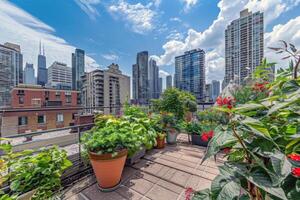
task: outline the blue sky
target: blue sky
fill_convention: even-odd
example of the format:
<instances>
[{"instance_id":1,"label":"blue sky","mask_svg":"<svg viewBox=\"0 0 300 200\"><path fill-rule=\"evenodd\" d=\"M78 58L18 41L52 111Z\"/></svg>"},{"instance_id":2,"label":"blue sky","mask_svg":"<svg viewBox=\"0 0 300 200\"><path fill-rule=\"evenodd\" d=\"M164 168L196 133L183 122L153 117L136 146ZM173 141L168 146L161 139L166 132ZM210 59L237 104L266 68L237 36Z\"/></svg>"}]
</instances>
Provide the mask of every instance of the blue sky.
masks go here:
<instances>
[{"instance_id":1,"label":"blue sky","mask_svg":"<svg viewBox=\"0 0 300 200\"><path fill-rule=\"evenodd\" d=\"M174 57L188 50L195 48L203 48L207 53L207 80L213 79L222 80L224 75L224 29L228 23L239 16L239 11L246 8L256 11L263 11L265 15L265 46L276 45L279 39L285 39L300 46L300 19L299 15L300 5L300 0L265 0L261 1L255 0L250 1L244 0L138 0L51 0L0 0L0 18L4 25L0 27L0 44L8 41L20 44L26 61L36 64L36 59L38 51L38 43L41 39L45 46L48 67L55 60L71 64L71 53L75 47L85 49L87 56L87 69L91 70L99 66L103 68L113 62L118 63L124 73L131 75L132 64L135 63L136 55L138 51L148 50L150 55L157 60L161 70L161 76L174 73ZM280 59L266 48L265 55L273 61ZM281 60L279 64L284 65Z\"/></svg>"}]
</instances>

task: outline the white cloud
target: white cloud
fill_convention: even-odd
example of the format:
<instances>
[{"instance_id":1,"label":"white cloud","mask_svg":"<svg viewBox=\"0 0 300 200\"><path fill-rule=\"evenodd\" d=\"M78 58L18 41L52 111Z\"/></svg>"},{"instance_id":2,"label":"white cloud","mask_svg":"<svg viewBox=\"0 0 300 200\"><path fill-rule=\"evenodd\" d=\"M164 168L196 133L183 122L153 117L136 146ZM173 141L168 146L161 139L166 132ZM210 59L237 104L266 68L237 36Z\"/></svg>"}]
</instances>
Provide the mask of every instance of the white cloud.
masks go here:
<instances>
[{"instance_id":1,"label":"white cloud","mask_svg":"<svg viewBox=\"0 0 300 200\"><path fill-rule=\"evenodd\" d=\"M224 36L224 30L231 21L239 17L239 12L245 8L250 8L254 10L260 9L264 11L264 15L266 20L265 24L267 25L273 20L277 18L282 14L300 3L300 0L289 0L285 1L281 0L266 0L262 1L258 0L221 0L218 4L220 11L217 17L209 27L201 33L193 29L188 29L187 36L184 40L171 39L162 46L164 53L158 56L157 55L151 56L156 60L158 65L161 66L174 64L174 57L184 53L185 51L197 48L203 48L206 52L206 70L209 80L215 79L218 80L222 80L224 76Z\"/></svg>"},{"instance_id":2,"label":"white cloud","mask_svg":"<svg viewBox=\"0 0 300 200\"><path fill-rule=\"evenodd\" d=\"M277 68L281 67L285 67L289 65L288 64L289 60L281 60L280 58L284 57L284 55L282 54L277 54L273 51L267 48L270 47L276 47L282 45L282 43L279 43L279 40L283 40L289 43L291 43L295 45L298 50L300 49L300 16L297 17L293 19L291 19L285 24L281 24L274 26L271 32L265 33L265 57L267 57L270 62L276 62L278 63Z\"/></svg>"},{"instance_id":3,"label":"white cloud","mask_svg":"<svg viewBox=\"0 0 300 200\"><path fill-rule=\"evenodd\" d=\"M65 62L69 66L71 66L71 53L74 52L75 47L69 44L63 39L59 37L55 36L55 31L54 29L13 4L7 1L0 1L0 17L1 21L0 32L0 43L10 42L18 44L21 46L21 50L23 54L23 63L27 62L35 64L34 65L37 69L37 57L39 50L39 41L41 40L45 47L45 51L47 59L47 66L49 66L55 61ZM90 70L99 67L95 60L88 56L86 56L86 66L87 70Z\"/></svg>"},{"instance_id":4,"label":"white cloud","mask_svg":"<svg viewBox=\"0 0 300 200\"><path fill-rule=\"evenodd\" d=\"M138 34L143 34L150 31L154 29L154 17L156 16L156 12L151 9L151 4L147 5L146 6L140 3L134 4L130 4L123 0L118 0L120 1L116 4L112 5L108 7L108 11L114 16L118 19L124 20L128 23L127 25L131 27L133 32L140 33Z\"/></svg>"},{"instance_id":5,"label":"white cloud","mask_svg":"<svg viewBox=\"0 0 300 200\"><path fill-rule=\"evenodd\" d=\"M195 6L198 2L198 0L180 0L182 1L186 4L185 5L184 11L187 12L191 9L191 7Z\"/></svg>"},{"instance_id":6,"label":"white cloud","mask_svg":"<svg viewBox=\"0 0 300 200\"><path fill-rule=\"evenodd\" d=\"M152 0L155 6L158 7L160 6L158 5L160 5L162 0Z\"/></svg>"},{"instance_id":7,"label":"white cloud","mask_svg":"<svg viewBox=\"0 0 300 200\"><path fill-rule=\"evenodd\" d=\"M165 38L168 40L182 40L184 36L182 36L184 35L176 30L174 30L170 32L170 34Z\"/></svg>"},{"instance_id":8,"label":"white cloud","mask_svg":"<svg viewBox=\"0 0 300 200\"><path fill-rule=\"evenodd\" d=\"M115 61L119 59L119 56L113 53L109 53L107 54L103 54L101 55L104 59L112 61Z\"/></svg>"},{"instance_id":9,"label":"white cloud","mask_svg":"<svg viewBox=\"0 0 300 200\"><path fill-rule=\"evenodd\" d=\"M170 75L169 73L165 71L160 69L159 72L159 77L163 77L164 78Z\"/></svg>"},{"instance_id":10,"label":"white cloud","mask_svg":"<svg viewBox=\"0 0 300 200\"><path fill-rule=\"evenodd\" d=\"M75 1L80 8L89 16L89 18L94 20L98 15L99 17L99 14L96 8L95 9L95 5L99 4L100 2L100 0L75 0Z\"/></svg>"},{"instance_id":11,"label":"white cloud","mask_svg":"<svg viewBox=\"0 0 300 200\"><path fill-rule=\"evenodd\" d=\"M177 17L174 17L170 18L170 21L175 22L179 22L183 21L179 18Z\"/></svg>"}]
</instances>

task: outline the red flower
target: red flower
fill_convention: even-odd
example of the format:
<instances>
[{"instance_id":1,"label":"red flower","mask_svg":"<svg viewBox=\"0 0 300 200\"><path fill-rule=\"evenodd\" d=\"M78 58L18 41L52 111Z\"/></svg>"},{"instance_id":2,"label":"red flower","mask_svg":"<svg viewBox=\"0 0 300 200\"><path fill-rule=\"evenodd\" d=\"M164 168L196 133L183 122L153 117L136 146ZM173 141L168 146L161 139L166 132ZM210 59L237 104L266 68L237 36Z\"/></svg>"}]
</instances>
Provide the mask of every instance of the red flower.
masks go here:
<instances>
[{"instance_id":1,"label":"red flower","mask_svg":"<svg viewBox=\"0 0 300 200\"><path fill-rule=\"evenodd\" d=\"M192 192L193 194L193 189L189 187L189 189L188 187L185 191L185 198L186 196L185 200L191 200Z\"/></svg>"},{"instance_id":2,"label":"red flower","mask_svg":"<svg viewBox=\"0 0 300 200\"><path fill-rule=\"evenodd\" d=\"M232 97L228 97L222 98L220 95L216 100L216 102L218 106L222 106L227 105L228 108L231 109L232 109L233 105L234 99L230 98Z\"/></svg>"},{"instance_id":3,"label":"red flower","mask_svg":"<svg viewBox=\"0 0 300 200\"><path fill-rule=\"evenodd\" d=\"M295 153L291 153L293 154L289 154L288 156L291 160L296 161L300 161L300 155Z\"/></svg>"},{"instance_id":4,"label":"red flower","mask_svg":"<svg viewBox=\"0 0 300 200\"><path fill-rule=\"evenodd\" d=\"M212 129L211 131L207 132L203 132L201 136L201 141L202 139L205 143L206 142L213 137L214 133Z\"/></svg>"},{"instance_id":5,"label":"red flower","mask_svg":"<svg viewBox=\"0 0 300 200\"><path fill-rule=\"evenodd\" d=\"M294 168L292 169L292 173L295 177L300 178L300 168L298 167L299 168Z\"/></svg>"},{"instance_id":6,"label":"red flower","mask_svg":"<svg viewBox=\"0 0 300 200\"><path fill-rule=\"evenodd\" d=\"M216 100L216 101L219 106L223 106L223 100L221 96L219 96Z\"/></svg>"},{"instance_id":7,"label":"red flower","mask_svg":"<svg viewBox=\"0 0 300 200\"><path fill-rule=\"evenodd\" d=\"M227 154L230 153L231 149L232 148L227 147L223 149L223 153Z\"/></svg>"}]
</instances>

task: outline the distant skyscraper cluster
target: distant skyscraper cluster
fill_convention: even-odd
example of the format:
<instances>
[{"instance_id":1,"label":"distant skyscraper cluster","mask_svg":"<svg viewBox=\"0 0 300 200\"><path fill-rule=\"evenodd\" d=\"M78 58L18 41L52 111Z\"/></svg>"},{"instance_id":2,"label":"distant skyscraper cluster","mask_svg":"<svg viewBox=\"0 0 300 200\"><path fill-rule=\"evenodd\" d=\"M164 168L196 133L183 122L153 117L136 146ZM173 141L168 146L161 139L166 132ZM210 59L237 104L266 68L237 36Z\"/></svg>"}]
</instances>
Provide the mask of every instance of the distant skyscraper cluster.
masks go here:
<instances>
[{"instance_id":1,"label":"distant skyscraper cluster","mask_svg":"<svg viewBox=\"0 0 300 200\"><path fill-rule=\"evenodd\" d=\"M198 102L203 101L204 101L205 93L205 54L204 50L200 49L193 49L195 50L188 51L186 52L182 55L175 57L175 75L174 79L175 87L180 89L183 90L188 91L195 95L195 98L196 96Z\"/></svg>"},{"instance_id":2,"label":"distant skyscraper cluster","mask_svg":"<svg viewBox=\"0 0 300 200\"><path fill-rule=\"evenodd\" d=\"M260 65L264 55L264 18L263 13L259 12L252 13L246 9L240 12L240 18L232 21L225 31L225 75L222 87L224 88L231 80L238 84L242 84L245 78L252 74L256 67Z\"/></svg>"}]
</instances>

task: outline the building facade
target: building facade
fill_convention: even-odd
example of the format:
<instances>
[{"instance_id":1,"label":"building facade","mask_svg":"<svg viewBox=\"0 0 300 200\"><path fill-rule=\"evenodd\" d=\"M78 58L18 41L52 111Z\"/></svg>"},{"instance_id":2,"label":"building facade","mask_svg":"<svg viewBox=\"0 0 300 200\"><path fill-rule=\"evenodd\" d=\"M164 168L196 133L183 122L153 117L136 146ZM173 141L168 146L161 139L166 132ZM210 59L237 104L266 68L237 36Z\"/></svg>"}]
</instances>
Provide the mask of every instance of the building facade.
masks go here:
<instances>
[{"instance_id":1,"label":"building facade","mask_svg":"<svg viewBox=\"0 0 300 200\"><path fill-rule=\"evenodd\" d=\"M102 111L106 114L120 114L121 108L125 103L129 101L130 97L130 77L125 75L119 70L119 66L113 63L105 70L95 70L91 72L85 74L82 78L83 81L82 94L83 103L84 107L96 107L94 110ZM91 109L90 112L93 110Z\"/></svg>"},{"instance_id":2,"label":"building facade","mask_svg":"<svg viewBox=\"0 0 300 200\"><path fill-rule=\"evenodd\" d=\"M75 90L81 90L82 85L82 81L81 78L84 74L85 70L85 54L84 50L78 49L76 49L74 54L73 52L72 55L72 89Z\"/></svg>"},{"instance_id":3,"label":"building facade","mask_svg":"<svg viewBox=\"0 0 300 200\"><path fill-rule=\"evenodd\" d=\"M38 59L38 65L37 80L37 84L43 86L45 86L46 85L48 81L47 79L48 75L47 75L46 58L44 48L43 49L43 53L42 51L41 42L40 45Z\"/></svg>"},{"instance_id":4,"label":"building facade","mask_svg":"<svg viewBox=\"0 0 300 200\"><path fill-rule=\"evenodd\" d=\"M6 43L3 45L0 44L0 107L5 107L10 106L11 102L11 92L12 88L23 82L23 57L21 53L20 46L15 44L10 43Z\"/></svg>"},{"instance_id":5,"label":"building facade","mask_svg":"<svg viewBox=\"0 0 300 200\"><path fill-rule=\"evenodd\" d=\"M182 90L188 91L195 95L195 98L196 96L198 102L203 101L204 101L205 91L205 54L204 50L200 49L193 49L195 50L188 51L184 53L184 55L179 56L175 57L175 87Z\"/></svg>"},{"instance_id":6,"label":"building facade","mask_svg":"<svg viewBox=\"0 0 300 200\"><path fill-rule=\"evenodd\" d=\"M142 51L144 52L139 52L137 55L136 63L137 64L133 65L133 87L134 101L139 104L148 104L149 100L149 93L148 74L148 52L146 51Z\"/></svg>"},{"instance_id":7,"label":"building facade","mask_svg":"<svg viewBox=\"0 0 300 200\"><path fill-rule=\"evenodd\" d=\"M231 80L238 84L242 84L244 79L252 74L256 67L260 65L264 55L264 18L263 13L259 12L252 13L246 9L240 12L240 18L233 21L227 27L225 31L225 73L224 82L223 86L226 87Z\"/></svg>"},{"instance_id":8,"label":"building facade","mask_svg":"<svg viewBox=\"0 0 300 200\"><path fill-rule=\"evenodd\" d=\"M2 114L1 130L6 130L2 132L2 136L14 135L18 133L28 133L43 130L59 128L70 126L70 124L74 122L74 118L78 111L77 108L78 108L77 97L80 92L74 91L58 90L46 88L36 85L24 85L22 84L17 86L12 89L12 100L10 108ZM30 111L24 112L24 109L29 109Z\"/></svg>"},{"instance_id":9,"label":"building facade","mask_svg":"<svg viewBox=\"0 0 300 200\"><path fill-rule=\"evenodd\" d=\"M33 65L34 64L26 63L24 70L24 74L22 75L24 75L23 80L24 84L26 84L35 85L36 83L35 75L35 71Z\"/></svg>"},{"instance_id":10,"label":"building facade","mask_svg":"<svg viewBox=\"0 0 300 200\"><path fill-rule=\"evenodd\" d=\"M163 79L161 76L159 79L159 96L161 96L163 89Z\"/></svg>"},{"instance_id":11,"label":"building facade","mask_svg":"<svg viewBox=\"0 0 300 200\"><path fill-rule=\"evenodd\" d=\"M212 100L212 84L206 84L205 89L205 101L207 102L211 102Z\"/></svg>"},{"instance_id":12,"label":"building facade","mask_svg":"<svg viewBox=\"0 0 300 200\"><path fill-rule=\"evenodd\" d=\"M172 88L173 86L173 84L172 75L168 75L166 78L166 86L167 90L168 88Z\"/></svg>"},{"instance_id":13,"label":"building facade","mask_svg":"<svg viewBox=\"0 0 300 200\"><path fill-rule=\"evenodd\" d=\"M214 102L220 94L220 81L212 80L212 98Z\"/></svg>"},{"instance_id":14,"label":"building facade","mask_svg":"<svg viewBox=\"0 0 300 200\"><path fill-rule=\"evenodd\" d=\"M71 68L69 67L64 63L59 62L55 61L48 69L48 81L47 86L50 87L54 88L59 89L71 90L72 86L72 75Z\"/></svg>"},{"instance_id":15,"label":"building facade","mask_svg":"<svg viewBox=\"0 0 300 200\"><path fill-rule=\"evenodd\" d=\"M154 99L160 98L159 97L159 67L157 65L155 60L151 59L150 58L149 65L149 74L148 72L149 78L149 98Z\"/></svg>"}]
</instances>

